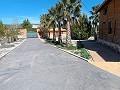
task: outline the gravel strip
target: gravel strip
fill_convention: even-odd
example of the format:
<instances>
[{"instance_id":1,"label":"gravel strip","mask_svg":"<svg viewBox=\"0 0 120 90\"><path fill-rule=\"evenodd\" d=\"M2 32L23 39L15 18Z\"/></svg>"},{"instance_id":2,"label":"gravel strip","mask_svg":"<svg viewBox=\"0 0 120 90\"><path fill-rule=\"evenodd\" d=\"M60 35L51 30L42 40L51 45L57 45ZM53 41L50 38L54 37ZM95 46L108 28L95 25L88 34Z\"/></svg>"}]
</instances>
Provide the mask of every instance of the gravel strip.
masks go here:
<instances>
[{"instance_id":1,"label":"gravel strip","mask_svg":"<svg viewBox=\"0 0 120 90\"><path fill-rule=\"evenodd\" d=\"M6 46L4 48L4 46L0 46L0 59L13 50L25 41L27 39L23 39L9 44L4 45ZM8 45L8 48L7 46Z\"/></svg>"}]
</instances>

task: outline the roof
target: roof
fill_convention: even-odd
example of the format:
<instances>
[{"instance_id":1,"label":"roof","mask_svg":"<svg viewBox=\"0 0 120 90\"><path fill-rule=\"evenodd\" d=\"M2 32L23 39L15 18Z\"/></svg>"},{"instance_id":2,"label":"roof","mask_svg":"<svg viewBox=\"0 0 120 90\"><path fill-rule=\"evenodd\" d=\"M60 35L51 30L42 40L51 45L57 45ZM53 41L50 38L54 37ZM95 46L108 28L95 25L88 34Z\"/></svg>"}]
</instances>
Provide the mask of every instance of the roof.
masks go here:
<instances>
[{"instance_id":1,"label":"roof","mask_svg":"<svg viewBox=\"0 0 120 90\"><path fill-rule=\"evenodd\" d=\"M113 0L105 0L98 9L97 12L101 11L102 9L103 8L111 2Z\"/></svg>"}]
</instances>

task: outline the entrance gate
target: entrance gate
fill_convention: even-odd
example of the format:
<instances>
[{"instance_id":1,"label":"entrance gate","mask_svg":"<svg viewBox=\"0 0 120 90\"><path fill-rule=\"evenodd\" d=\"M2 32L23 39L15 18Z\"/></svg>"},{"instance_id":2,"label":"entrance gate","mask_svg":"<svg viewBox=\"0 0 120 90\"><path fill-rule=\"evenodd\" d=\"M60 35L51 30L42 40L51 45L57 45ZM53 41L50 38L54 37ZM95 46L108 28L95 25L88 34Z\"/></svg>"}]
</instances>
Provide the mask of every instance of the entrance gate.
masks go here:
<instances>
[{"instance_id":1,"label":"entrance gate","mask_svg":"<svg viewBox=\"0 0 120 90\"><path fill-rule=\"evenodd\" d=\"M27 32L27 38L38 38L38 33L36 32Z\"/></svg>"}]
</instances>

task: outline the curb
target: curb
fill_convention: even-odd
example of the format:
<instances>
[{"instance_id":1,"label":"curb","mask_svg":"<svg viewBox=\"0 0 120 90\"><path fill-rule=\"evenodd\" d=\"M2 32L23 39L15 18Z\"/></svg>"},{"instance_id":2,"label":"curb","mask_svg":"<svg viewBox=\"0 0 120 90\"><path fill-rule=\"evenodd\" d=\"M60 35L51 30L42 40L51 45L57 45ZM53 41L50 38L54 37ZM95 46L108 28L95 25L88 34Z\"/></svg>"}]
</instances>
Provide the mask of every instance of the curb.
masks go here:
<instances>
[{"instance_id":1,"label":"curb","mask_svg":"<svg viewBox=\"0 0 120 90\"><path fill-rule=\"evenodd\" d=\"M11 50L0 56L0 60L1 59L6 56L6 55L12 51L20 45L26 41L26 39L24 39L21 43L12 48Z\"/></svg>"},{"instance_id":2,"label":"curb","mask_svg":"<svg viewBox=\"0 0 120 90\"><path fill-rule=\"evenodd\" d=\"M51 46L56 48L69 54L81 59L85 61L90 63L91 61L87 59L82 57L70 52L70 51L63 49L60 48L54 45L48 44L50 45L51 45ZM44 44L46 41L44 39L39 38Z\"/></svg>"},{"instance_id":3,"label":"curb","mask_svg":"<svg viewBox=\"0 0 120 90\"><path fill-rule=\"evenodd\" d=\"M58 49L65 52L74 56L83 60L87 62L89 62L91 61L80 56L70 52L71 51L68 51L64 49L63 49L57 47ZM56 46L55 45L55 47L56 47Z\"/></svg>"}]
</instances>

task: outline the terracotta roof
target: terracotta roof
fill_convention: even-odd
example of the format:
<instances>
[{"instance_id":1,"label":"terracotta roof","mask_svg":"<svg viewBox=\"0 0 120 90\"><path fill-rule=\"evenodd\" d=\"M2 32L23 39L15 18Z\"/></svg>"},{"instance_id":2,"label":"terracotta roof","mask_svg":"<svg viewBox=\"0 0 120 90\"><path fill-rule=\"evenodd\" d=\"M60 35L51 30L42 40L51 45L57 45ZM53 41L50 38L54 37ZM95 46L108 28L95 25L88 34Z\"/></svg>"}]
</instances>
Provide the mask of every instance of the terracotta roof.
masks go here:
<instances>
[{"instance_id":1,"label":"terracotta roof","mask_svg":"<svg viewBox=\"0 0 120 90\"><path fill-rule=\"evenodd\" d=\"M97 12L101 11L102 7L103 8L113 0L105 0L98 9Z\"/></svg>"}]
</instances>

